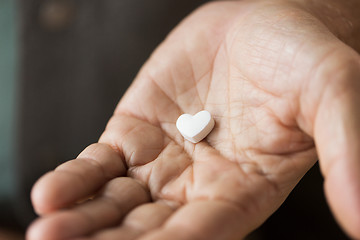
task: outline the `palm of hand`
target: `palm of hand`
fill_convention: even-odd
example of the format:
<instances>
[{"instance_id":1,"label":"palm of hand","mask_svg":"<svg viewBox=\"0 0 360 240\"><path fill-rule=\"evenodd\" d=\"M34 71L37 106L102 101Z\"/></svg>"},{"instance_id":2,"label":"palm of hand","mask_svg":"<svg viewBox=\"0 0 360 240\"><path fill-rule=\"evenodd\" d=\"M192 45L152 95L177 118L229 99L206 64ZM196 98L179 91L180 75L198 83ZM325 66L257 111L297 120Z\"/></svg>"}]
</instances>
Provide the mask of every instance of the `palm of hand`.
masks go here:
<instances>
[{"instance_id":1,"label":"palm of hand","mask_svg":"<svg viewBox=\"0 0 360 240\"><path fill-rule=\"evenodd\" d=\"M105 223L95 223L74 235L90 234L95 228L99 230L93 237L103 239L121 236L129 240L141 236L145 239L167 239L175 234L180 238L229 239L233 237L243 237L267 218L284 200L295 185L316 160L315 147L311 136L313 126L310 120L316 113L316 106L302 101L304 94L300 91L308 86L308 73L324 61L324 56L333 49L328 45L311 52L305 50L320 46L317 37L327 37L327 33L316 32L322 28L302 16L303 12L290 5L280 8L272 8L271 4L263 8L250 3L218 3L204 8L189 18L169 36L153 55L139 74L135 82L121 101L99 142L111 145L124 158L128 176L140 183L149 192L154 203L145 208L133 211L125 220L132 217L145 226L145 235L134 230L126 233L123 227L100 230L121 222L123 215L138 205L142 205L150 200L141 188L130 194L134 203ZM176 118L183 113L196 113L204 108L214 115L216 126L206 140L195 145L184 140L175 127ZM103 197L124 198L121 188L126 189L125 178L109 181L120 187L106 187L92 203L88 203L69 211L86 211ZM124 173L124 168L114 161L102 167L102 174L109 179ZM63 201L60 206L84 197L79 194ZM103 179L87 189L95 190L108 181ZM106 217L111 214L105 209L103 213L94 213L93 218ZM160 217L152 224L144 223L156 215ZM307 28L308 34L302 36L297 33ZM313 94L320 95L321 83ZM151 212L151 216L145 217L145 212ZM255 6L258 10L249 14ZM220 229L220 223L227 226ZM66 166L58 168L68 170ZM143 219L136 218L137 214ZM307 110L300 109L305 106Z\"/></svg>"}]
</instances>

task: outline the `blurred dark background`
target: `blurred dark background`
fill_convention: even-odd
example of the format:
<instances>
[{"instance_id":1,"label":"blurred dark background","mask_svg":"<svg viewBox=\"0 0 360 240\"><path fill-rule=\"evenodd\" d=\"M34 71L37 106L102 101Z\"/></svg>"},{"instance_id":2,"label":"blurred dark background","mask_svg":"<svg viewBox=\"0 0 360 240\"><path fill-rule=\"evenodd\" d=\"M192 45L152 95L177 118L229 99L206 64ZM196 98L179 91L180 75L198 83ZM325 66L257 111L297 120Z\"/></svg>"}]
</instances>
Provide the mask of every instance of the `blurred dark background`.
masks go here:
<instances>
[{"instance_id":1,"label":"blurred dark background","mask_svg":"<svg viewBox=\"0 0 360 240\"><path fill-rule=\"evenodd\" d=\"M45 0L0 0L0 135L0 239L5 239L1 231L23 233L27 226L35 217L31 206L29 197L31 186L40 176L65 161L73 158L86 146L97 141L117 103L142 65L154 49L177 23L198 6L207 1L199 0ZM347 239L334 221L324 199L321 178L317 164L305 177L291 194L285 203L263 226L248 237L248 239ZM10 235L9 239L22 239L21 235Z\"/></svg>"}]
</instances>

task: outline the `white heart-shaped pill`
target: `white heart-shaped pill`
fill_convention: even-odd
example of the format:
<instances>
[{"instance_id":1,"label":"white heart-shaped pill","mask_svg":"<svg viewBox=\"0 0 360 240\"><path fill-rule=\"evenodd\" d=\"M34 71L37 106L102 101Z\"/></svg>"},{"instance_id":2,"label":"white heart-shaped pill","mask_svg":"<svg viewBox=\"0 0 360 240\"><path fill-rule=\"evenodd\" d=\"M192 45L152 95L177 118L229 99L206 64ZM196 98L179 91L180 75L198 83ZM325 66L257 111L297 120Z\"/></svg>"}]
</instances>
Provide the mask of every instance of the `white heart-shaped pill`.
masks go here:
<instances>
[{"instance_id":1,"label":"white heart-shaped pill","mask_svg":"<svg viewBox=\"0 0 360 240\"><path fill-rule=\"evenodd\" d=\"M215 123L209 112L205 110L199 112L193 116L189 114L184 114L182 115L177 119L176 126L179 131L183 136L186 139L194 143L197 143L204 139L212 130L214 127Z\"/></svg>"}]
</instances>

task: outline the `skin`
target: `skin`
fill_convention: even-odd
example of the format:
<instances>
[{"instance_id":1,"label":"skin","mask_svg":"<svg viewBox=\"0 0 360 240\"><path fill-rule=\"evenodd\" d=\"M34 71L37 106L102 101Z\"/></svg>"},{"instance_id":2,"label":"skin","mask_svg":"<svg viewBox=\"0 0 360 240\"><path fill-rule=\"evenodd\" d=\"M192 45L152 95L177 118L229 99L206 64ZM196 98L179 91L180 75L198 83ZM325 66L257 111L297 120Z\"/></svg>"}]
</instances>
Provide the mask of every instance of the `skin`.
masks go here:
<instances>
[{"instance_id":1,"label":"skin","mask_svg":"<svg viewBox=\"0 0 360 240\"><path fill-rule=\"evenodd\" d=\"M282 203L301 178L318 159L325 179L325 191L330 206L337 220L351 238L360 238L360 147L360 108L360 61L356 39L358 31L355 10L359 10L357 1L349 1L345 4L335 1L253 1L216 2L203 6L188 17L169 35L148 60L117 107L98 143L89 146L74 160L65 163L41 178L33 188L32 197L34 208L41 217L32 224L27 233L27 239L139 239L143 240L188 239L241 239L263 223ZM176 119L183 113L194 114L204 108L214 116L216 126L204 141L194 144L184 140L175 127Z\"/></svg>"}]
</instances>

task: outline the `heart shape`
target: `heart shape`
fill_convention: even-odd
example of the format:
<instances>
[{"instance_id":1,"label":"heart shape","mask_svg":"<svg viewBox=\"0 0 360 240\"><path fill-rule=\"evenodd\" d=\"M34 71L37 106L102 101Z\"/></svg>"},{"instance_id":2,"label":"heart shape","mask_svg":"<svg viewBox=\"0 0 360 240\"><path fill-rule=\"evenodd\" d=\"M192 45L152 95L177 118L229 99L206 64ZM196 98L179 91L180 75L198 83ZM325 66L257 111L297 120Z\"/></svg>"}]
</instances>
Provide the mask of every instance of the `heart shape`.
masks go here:
<instances>
[{"instance_id":1,"label":"heart shape","mask_svg":"<svg viewBox=\"0 0 360 240\"><path fill-rule=\"evenodd\" d=\"M209 112L205 110L199 112L193 116L189 114L183 114L177 119L176 126L184 138L191 142L196 143L197 143L204 139L211 131L214 127L215 123Z\"/></svg>"}]
</instances>

